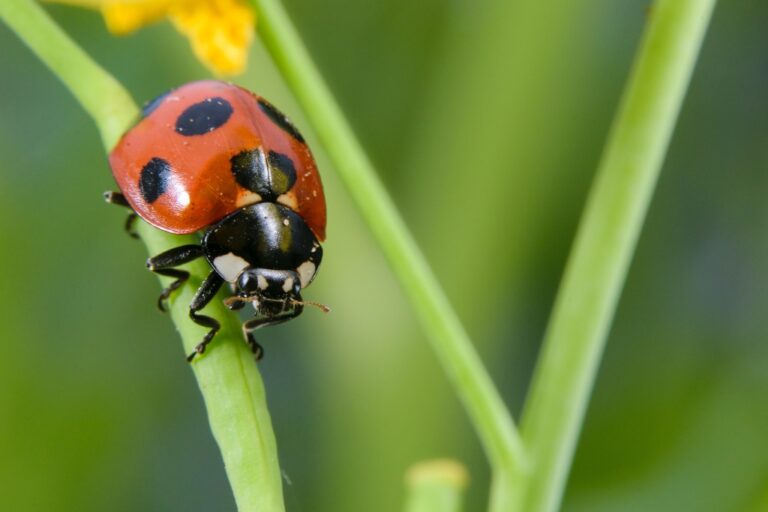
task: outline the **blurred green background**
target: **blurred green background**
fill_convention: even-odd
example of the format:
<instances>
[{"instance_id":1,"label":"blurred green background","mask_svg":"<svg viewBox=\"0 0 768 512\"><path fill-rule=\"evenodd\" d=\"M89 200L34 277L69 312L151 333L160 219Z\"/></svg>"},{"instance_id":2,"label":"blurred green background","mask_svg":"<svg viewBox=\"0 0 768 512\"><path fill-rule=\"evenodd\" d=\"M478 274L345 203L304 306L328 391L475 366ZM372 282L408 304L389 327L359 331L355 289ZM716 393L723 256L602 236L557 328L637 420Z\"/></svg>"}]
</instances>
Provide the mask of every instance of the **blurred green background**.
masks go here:
<instances>
[{"instance_id":1,"label":"blurred green background","mask_svg":"<svg viewBox=\"0 0 768 512\"><path fill-rule=\"evenodd\" d=\"M498 385L517 417L577 221L647 14L648 0L548 2L533 0L285 0L290 13L466 325ZM0 370L0 509L11 511L234 510L234 504L197 389L170 320L155 310L158 281L144 269L144 247L122 234L123 211L103 204L100 192L114 187L95 127L66 90L4 26L0 25L0 311L3 355ZM763 0L731 0L718 5L680 118L618 310L574 464L563 509L573 511L768 511L768 99L768 3ZM447 455L467 463L471 474L466 511L484 508L489 473L477 440L390 272L319 146L315 145L329 204L329 237L322 271L305 296L333 306L328 316L309 309L299 320L260 334L268 356L262 364L285 478L286 501L291 512L398 511L403 499L403 474L410 463ZM155 25L127 38L111 38L97 13L53 6L48 11L141 102L180 83L208 76L167 22ZM292 117L312 143L316 138L264 51L257 44L247 73L235 81L269 98Z\"/></svg>"}]
</instances>

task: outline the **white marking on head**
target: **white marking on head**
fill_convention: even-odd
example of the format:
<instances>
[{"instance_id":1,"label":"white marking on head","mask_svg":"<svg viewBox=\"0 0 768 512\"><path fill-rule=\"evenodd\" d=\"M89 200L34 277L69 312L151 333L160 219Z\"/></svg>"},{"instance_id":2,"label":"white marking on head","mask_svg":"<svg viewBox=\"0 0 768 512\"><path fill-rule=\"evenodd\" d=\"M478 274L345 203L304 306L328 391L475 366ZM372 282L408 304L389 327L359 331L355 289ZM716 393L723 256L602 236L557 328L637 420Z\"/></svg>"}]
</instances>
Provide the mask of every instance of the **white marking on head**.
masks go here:
<instances>
[{"instance_id":1,"label":"white marking on head","mask_svg":"<svg viewBox=\"0 0 768 512\"><path fill-rule=\"evenodd\" d=\"M297 267L297 272L300 278L301 286L303 288L307 287L312 280L315 274L316 270L316 265L310 261L306 261Z\"/></svg>"},{"instance_id":2,"label":"white marking on head","mask_svg":"<svg viewBox=\"0 0 768 512\"><path fill-rule=\"evenodd\" d=\"M291 291L294 285L294 279L291 277L287 277L284 282L283 287L282 286L283 291L287 293Z\"/></svg>"},{"instance_id":3,"label":"white marking on head","mask_svg":"<svg viewBox=\"0 0 768 512\"><path fill-rule=\"evenodd\" d=\"M240 273L249 266L248 262L231 252L224 255L218 256L213 260L213 264L217 272L226 280L230 282L235 282Z\"/></svg>"},{"instance_id":4,"label":"white marking on head","mask_svg":"<svg viewBox=\"0 0 768 512\"><path fill-rule=\"evenodd\" d=\"M259 274L258 276L257 274L257 285L260 290L266 290L268 287L268 283L266 279L263 275Z\"/></svg>"}]
</instances>

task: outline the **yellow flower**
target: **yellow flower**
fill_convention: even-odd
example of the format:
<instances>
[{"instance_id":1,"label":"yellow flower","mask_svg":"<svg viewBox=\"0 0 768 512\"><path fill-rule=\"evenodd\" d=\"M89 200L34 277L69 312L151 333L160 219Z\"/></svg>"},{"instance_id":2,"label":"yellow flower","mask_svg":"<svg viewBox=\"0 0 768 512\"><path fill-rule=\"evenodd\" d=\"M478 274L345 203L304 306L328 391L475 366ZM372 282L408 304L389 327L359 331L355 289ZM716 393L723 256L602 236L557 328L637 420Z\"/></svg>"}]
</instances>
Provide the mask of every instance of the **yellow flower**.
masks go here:
<instances>
[{"instance_id":1,"label":"yellow flower","mask_svg":"<svg viewBox=\"0 0 768 512\"><path fill-rule=\"evenodd\" d=\"M228 75L240 73L245 69L249 49L254 37L255 13L245 0L47 0L98 9L102 12L108 29L115 35L125 35L164 17L168 17L177 30L189 38L194 53L203 63L217 74Z\"/></svg>"},{"instance_id":2,"label":"yellow flower","mask_svg":"<svg viewBox=\"0 0 768 512\"><path fill-rule=\"evenodd\" d=\"M114 35L126 35L148 24L158 21L169 14L175 0L117 0L113 1L102 1L98 7L104 17L107 27Z\"/></svg>"}]
</instances>

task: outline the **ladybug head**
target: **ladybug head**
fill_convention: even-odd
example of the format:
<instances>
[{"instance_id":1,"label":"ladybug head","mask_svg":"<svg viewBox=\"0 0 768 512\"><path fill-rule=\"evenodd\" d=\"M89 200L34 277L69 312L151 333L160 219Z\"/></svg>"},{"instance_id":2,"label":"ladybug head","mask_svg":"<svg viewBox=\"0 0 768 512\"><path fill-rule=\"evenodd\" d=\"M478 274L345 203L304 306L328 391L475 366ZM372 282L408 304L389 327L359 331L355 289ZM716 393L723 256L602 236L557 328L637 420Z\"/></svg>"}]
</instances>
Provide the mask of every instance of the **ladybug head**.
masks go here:
<instances>
[{"instance_id":1,"label":"ladybug head","mask_svg":"<svg viewBox=\"0 0 768 512\"><path fill-rule=\"evenodd\" d=\"M237 278L234 301L239 308L247 302L252 302L256 310L268 316L273 316L292 309L301 304L301 284L298 274L291 270L277 270L249 267L242 271Z\"/></svg>"},{"instance_id":2,"label":"ladybug head","mask_svg":"<svg viewBox=\"0 0 768 512\"><path fill-rule=\"evenodd\" d=\"M310 301L303 301L300 293L301 289L301 281L297 272L289 270L277 270L248 267L240 273L235 283L235 295L224 300L224 304L230 309L237 310L245 306L249 301L257 312L269 318L282 317L288 314L295 316L301 313L305 305L314 306L326 313L330 311L328 307L322 304Z\"/></svg>"}]
</instances>

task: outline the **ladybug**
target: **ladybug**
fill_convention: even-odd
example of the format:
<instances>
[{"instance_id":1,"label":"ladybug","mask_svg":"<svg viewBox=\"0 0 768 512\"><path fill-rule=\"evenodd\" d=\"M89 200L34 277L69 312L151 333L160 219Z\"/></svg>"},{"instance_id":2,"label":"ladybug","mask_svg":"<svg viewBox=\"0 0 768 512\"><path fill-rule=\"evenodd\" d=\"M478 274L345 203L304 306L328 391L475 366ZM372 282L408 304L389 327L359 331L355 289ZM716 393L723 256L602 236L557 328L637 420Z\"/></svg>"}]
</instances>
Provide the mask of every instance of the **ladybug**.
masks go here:
<instances>
[{"instance_id":1,"label":"ladybug","mask_svg":"<svg viewBox=\"0 0 768 512\"><path fill-rule=\"evenodd\" d=\"M264 351L251 333L261 327L281 323L300 315L306 303L327 310L324 306L302 300L301 291L312 282L322 259L326 225L326 207L322 185L313 156L300 132L282 113L260 96L230 83L209 80L188 83L162 95L144 105L141 119L125 133L109 156L109 164L121 192L106 192L106 201L132 209L125 226L129 234L136 215L161 230L177 234L201 233L200 243L176 247L148 259L147 267L156 274L176 278L159 296L158 307L164 311L163 302L188 279L189 273L176 267L203 256L213 268L194 296L189 307L190 319L209 330L187 359L203 354L221 326L215 318L199 314L227 281L234 292L224 303L234 311L252 303L256 315L242 325L246 341L259 360Z\"/></svg>"}]
</instances>

